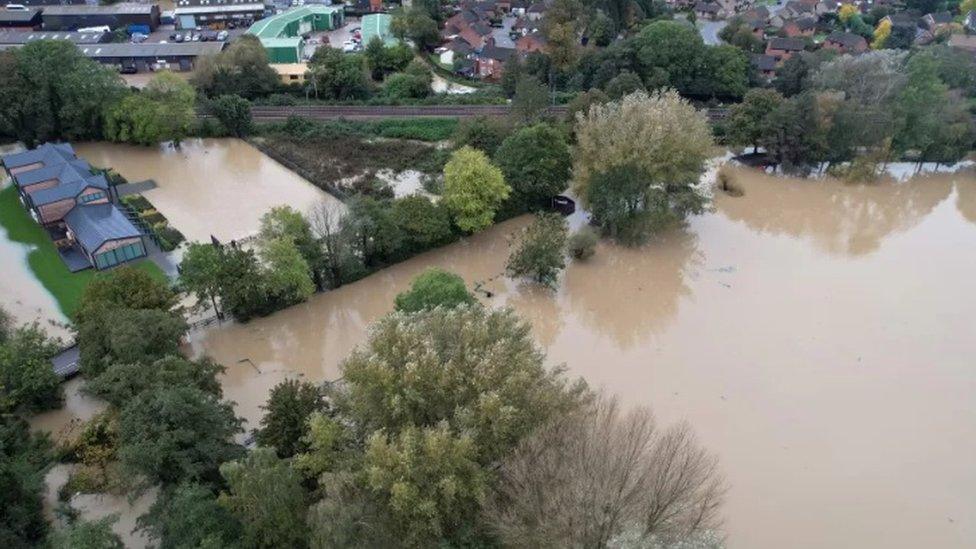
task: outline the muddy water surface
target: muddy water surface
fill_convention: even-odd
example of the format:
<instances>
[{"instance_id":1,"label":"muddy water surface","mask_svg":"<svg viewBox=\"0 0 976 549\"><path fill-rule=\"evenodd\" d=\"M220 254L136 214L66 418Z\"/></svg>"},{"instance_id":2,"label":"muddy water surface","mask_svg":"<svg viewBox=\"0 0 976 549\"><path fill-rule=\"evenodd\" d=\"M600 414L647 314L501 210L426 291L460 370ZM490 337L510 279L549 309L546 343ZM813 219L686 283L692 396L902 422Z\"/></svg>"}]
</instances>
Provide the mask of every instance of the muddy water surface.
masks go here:
<instances>
[{"instance_id":1,"label":"muddy water surface","mask_svg":"<svg viewBox=\"0 0 976 549\"><path fill-rule=\"evenodd\" d=\"M246 325L229 325L194 335L193 347L226 364L225 391L253 426L270 386L289 375L318 380L337 378L341 359L365 338L368 324L391 309L393 300L425 266L438 265L460 273L472 286L480 280L497 295L486 304L513 307L530 321L552 364L565 363L570 372L621 396L626 402L652 405L661 421L689 420L705 445L717 453L731 488L724 508L730 548L916 547L976 547L976 391L976 330L976 177L970 174L932 176L905 183L853 187L834 182L790 181L737 170L736 181L746 192L740 199L717 194L713 210L640 250L603 244L591 262L570 265L557 292L547 292L500 276L507 254L506 236L527 220L512 220L456 245L421 256L304 304Z\"/></svg>"},{"instance_id":2,"label":"muddy water surface","mask_svg":"<svg viewBox=\"0 0 976 549\"><path fill-rule=\"evenodd\" d=\"M170 146L144 147L106 143L87 143L76 146L76 151L93 165L113 168L131 182L153 179L159 186L144 194L163 215L191 241L209 241L212 234L222 241L243 238L258 231L260 217L274 206L288 204L304 213L321 201L336 202L333 198L245 142L237 139L193 139L184 142L178 150Z\"/></svg>"}]
</instances>

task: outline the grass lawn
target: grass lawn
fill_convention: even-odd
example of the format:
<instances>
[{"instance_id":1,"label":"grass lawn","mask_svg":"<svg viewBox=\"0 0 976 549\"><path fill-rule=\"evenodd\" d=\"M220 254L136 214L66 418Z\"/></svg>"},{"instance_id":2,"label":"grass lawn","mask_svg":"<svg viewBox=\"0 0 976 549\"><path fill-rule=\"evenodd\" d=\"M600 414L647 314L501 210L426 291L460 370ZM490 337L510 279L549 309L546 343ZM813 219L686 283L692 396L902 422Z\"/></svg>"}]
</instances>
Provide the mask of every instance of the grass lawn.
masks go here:
<instances>
[{"instance_id":1,"label":"grass lawn","mask_svg":"<svg viewBox=\"0 0 976 549\"><path fill-rule=\"evenodd\" d=\"M6 230L9 240L31 246L33 250L28 254L28 263L34 275L54 297L63 313L70 318L77 307L84 289L96 274L94 268L72 274L61 260L53 243L44 229L34 221L20 203L16 189L12 185L0 191L0 225ZM147 260L140 260L132 264L136 268L145 271L161 281L167 281L166 276L156 264Z\"/></svg>"}]
</instances>

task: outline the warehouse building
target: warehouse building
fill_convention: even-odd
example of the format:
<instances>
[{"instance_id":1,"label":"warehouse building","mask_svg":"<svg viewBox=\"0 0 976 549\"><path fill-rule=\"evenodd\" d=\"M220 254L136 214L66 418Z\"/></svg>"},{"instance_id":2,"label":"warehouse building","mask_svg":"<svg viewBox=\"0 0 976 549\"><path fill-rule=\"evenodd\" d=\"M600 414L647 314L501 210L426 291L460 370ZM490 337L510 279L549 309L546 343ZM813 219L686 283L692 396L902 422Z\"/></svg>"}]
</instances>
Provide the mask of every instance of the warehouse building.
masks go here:
<instances>
[{"instance_id":1,"label":"warehouse building","mask_svg":"<svg viewBox=\"0 0 976 549\"><path fill-rule=\"evenodd\" d=\"M43 30L54 31L72 31L83 28L107 26L112 29L123 28L132 25L145 26L154 31L160 24L160 14L158 4L148 4L121 3L107 6L93 5L62 5L45 7L42 12Z\"/></svg>"},{"instance_id":2,"label":"warehouse building","mask_svg":"<svg viewBox=\"0 0 976 549\"><path fill-rule=\"evenodd\" d=\"M42 25L41 8L28 8L23 10L12 10L0 9L0 28L7 29L19 29L24 30L39 29Z\"/></svg>"},{"instance_id":3,"label":"warehouse building","mask_svg":"<svg viewBox=\"0 0 976 549\"><path fill-rule=\"evenodd\" d=\"M66 40L78 45L85 45L105 43L111 42L112 37L111 33L99 32L84 32L86 33L72 32L36 31L0 31L0 46L22 46L30 42L41 40Z\"/></svg>"},{"instance_id":4,"label":"warehouse building","mask_svg":"<svg viewBox=\"0 0 976 549\"><path fill-rule=\"evenodd\" d=\"M387 46L395 45L398 41L390 31L392 17L388 14L371 14L363 16L361 23L362 44L367 45L375 38L378 38Z\"/></svg>"},{"instance_id":5,"label":"warehouse building","mask_svg":"<svg viewBox=\"0 0 976 549\"><path fill-rule=\"evenodd\" d=\"M259 21L250 27L248 33L258 37L267 51L270 64L288 64L301 62L303 58L304 41L303 37L313 32L327 31L341 27L344 23L344 15L341 8L321 5L306 5Z\"/></svg>"},{"instance_id":6,"label":"warehouse building","mask_svg":"<svg viewBox=\"0 0 976 549\"><path fill-rule=\"evenodd\" d=\"M144 43L113 43L83 46L78 46L82 54L103 64L124 68L134 68L139 72L159 70L192 71L200 57L208 55L217 55L223 48L226 42Z\"/></svg>"},{"instance_id":7,"label":"warehouse building","mask_svg":"<svg viewBox=\"0 0 976 549\"><path fill-rule=\"evenodd\" d=\"M174 19L178 29L192 29L204 27L223 28L230 26L245 26L263 17L266 11L264 0L177 0L175 4Z\"/></svg>"}]
</instances>

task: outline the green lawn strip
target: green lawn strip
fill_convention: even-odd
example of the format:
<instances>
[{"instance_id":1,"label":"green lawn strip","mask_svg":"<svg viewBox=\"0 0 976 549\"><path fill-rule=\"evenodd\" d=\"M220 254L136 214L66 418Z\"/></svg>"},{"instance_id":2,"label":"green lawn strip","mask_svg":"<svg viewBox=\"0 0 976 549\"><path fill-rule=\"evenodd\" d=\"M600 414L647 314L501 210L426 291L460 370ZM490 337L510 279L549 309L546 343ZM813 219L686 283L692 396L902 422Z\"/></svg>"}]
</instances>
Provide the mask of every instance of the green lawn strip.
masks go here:
<instances>
[{"instance_id":1,"label":"green lawn strip","mask_svg":"<svg viewBox=\"0 0 976 549\"><path fill-rule=\"evenodd\" d=\"M54 297L63 313L70 318L76 309L84 289L96 274L95 270L91 269L75 273L70 272L60 258L52 241L44 229L34 221L20 203L16 189L12 185L0 191L0 224L6 231L10 241L29 245L33 248L27 257L29 266L37 279ZM156 264L148 260L141 260L133 264L134 268L146 271L155 278L166 282L166 276Z\"/></svg>"}]
</instances>

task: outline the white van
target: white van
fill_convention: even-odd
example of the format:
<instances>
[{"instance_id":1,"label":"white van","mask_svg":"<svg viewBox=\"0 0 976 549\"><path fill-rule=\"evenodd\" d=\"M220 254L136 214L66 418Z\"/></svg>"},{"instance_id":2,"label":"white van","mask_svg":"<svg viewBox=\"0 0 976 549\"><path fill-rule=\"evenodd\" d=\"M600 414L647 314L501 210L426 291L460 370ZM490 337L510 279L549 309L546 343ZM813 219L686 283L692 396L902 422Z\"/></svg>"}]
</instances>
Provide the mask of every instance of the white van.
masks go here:
<instances>
[{"instance_id":1,"label":"white van","mask_svg":"<svg viewBox=\"0 0 976 549\"><path fill-rule=\"evenodd\" d=\"M28 11L27 7L21 4L7 4L5 9L8 11Z\"/></svg>"}]
</instances>

